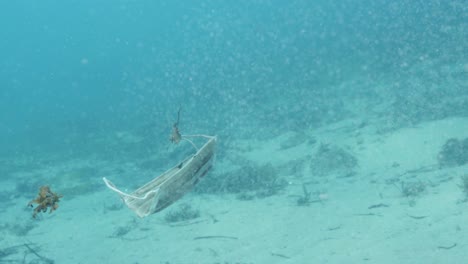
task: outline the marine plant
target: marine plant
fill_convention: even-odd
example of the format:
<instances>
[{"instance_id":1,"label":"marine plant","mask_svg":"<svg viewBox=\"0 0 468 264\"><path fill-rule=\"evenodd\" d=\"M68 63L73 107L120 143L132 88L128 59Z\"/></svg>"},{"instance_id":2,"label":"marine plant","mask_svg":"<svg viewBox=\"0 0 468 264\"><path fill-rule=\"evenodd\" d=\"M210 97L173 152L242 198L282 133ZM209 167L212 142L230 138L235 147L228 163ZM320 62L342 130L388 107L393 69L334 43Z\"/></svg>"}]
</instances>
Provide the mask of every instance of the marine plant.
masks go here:
<instances>
[{"instance_id":1,"label":"marine plant","mask_svg":"<svg viewBox=\"0 0 468 264\"><path fill-rule=\"evenodd\" d=\"M440 167L451 167L460 166L464 165L468 163L468 138L461 140L454 138L449 138L442 147L437 157Z\"/></svg>"},{"instance_id":2,"label":"marine plant","mask_svg":"<svg viewBox=\"0 0 468 264\"><path fill-rule=\"evenodd\" d=\"M171 223L183 221L186 221L197 218L201 215L198 209L194 209L191 205L184 203L180 205L179 204L179 208L175 210L170 211L165 215L164 219L167 223Z\"/></svg>"},{"instance_id":3,"label":"marine plant","mask_svg":"<svg viewBox=\"0 0 468 264\"><path fill-rule=\"evenodd\" d=\"M358 164L358 160L352 153L348 151L344 148L337 145L321 143L317 150L313 155L310 162L310 169L313 176L324 176L335 175L338 177L349 177L355 175L356 170L359 166Z\"/></svg>"},{"instance_id":4,"label":"marine plant","mask_svg":"<svg viewBox=\"0 0 468 264\"><path fill-rule=\"evenodd\" d=\"M180 106L177 115L177 121L173 124L171 136L170 137L170 141L175 144L178 144L182 139L182 135L181 135L178 127L180 119L180 113L181 109Z\"/></svg>"},{"instance_id":5,"label":"marine plant","mask_svg":"<svg viewBox=\"0 0 468 264\"><path fill-rule=\"evenodd\" d=\"M304 184L302 185L303 195L298 198L296 202L297 205L300 206L308 206L311 202L311 192L307 190L306 185Z\"/></svg>"},{"instance_id":6,"label":"marine plant","mask_svg":"<svg viewBox=\"0 0 468 264\"><path fill-rule=\"evenodd\" d=\"M415 197L419 195L421 193L425 191L426 187L426 186L423 182L419 181L415 182L406 182L402 181L401 184L401 191L403 196L408 197Z\"/></svg>"},{"instance_id":7,"label":"marine plant","mask_svg":"<svg viewBox=\"0 0 468 264\"><path fill-rule=\"evenodd\" d=\"M465 194L468 199L468 174L467 174L465 175L464 175L460 177L461 179L461 185L459 185L459 186Z\"/></svg>"},{"instance_id":8,"label":"marine plant","mask_svg":"<svg viewBox=\"0 0 468 264\"><path fill-rule=\"evenodd\" d=\"M63 196L64 195L57 194L51 191L50 187L48 186L42 186L39 190L38 197L28 203L29 208L30 207L34 207L33 204L38 204L38 205L34 210L33 214L33 218L36 218L37 214L41 212L46 212L49 207L50 209L49 213L51 213L56 210L59 206L58 203Z\"/></svg>"},{"instance_id":9,"label":"marine plant","mask_svg":"<svg viewBox=\"0 0 468 264\"><path fill-rule=\"evenodd\" d=\"M238 199L243 200L250 200L256 198L262 198L269 197L276 194L282 190L287 186L287 182L278 172L277 168L270 163L259 165L250 161L241 162L239 168L211 177L209 176L198 186L197 191L203 193L227 193L236 194Z\"/></svg>"}]
</instances>

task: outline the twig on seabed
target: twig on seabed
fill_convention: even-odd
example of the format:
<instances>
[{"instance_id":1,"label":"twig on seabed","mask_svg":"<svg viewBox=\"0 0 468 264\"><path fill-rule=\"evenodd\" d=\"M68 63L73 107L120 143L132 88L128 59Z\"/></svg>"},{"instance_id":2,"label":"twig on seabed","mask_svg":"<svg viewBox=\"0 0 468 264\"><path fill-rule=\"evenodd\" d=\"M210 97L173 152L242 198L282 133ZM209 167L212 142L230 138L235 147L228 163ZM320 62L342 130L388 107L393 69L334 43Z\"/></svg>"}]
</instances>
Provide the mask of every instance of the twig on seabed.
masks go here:
<instances>
[{"instance_id":1,"label":"twig on seabed","mask_svg":"<svg viewBox=\"0 0 468 264\"><path fill-rule=\"evenodd\" d=\"M33 254L46 263L50 264L54 264L55 263L54 260L44 257L39 254L31 247L26 243L24 244L23 244L29 251L29 252Z\"/></svg>"},{"instance_id":2,"label":"twig on seabed","mask_svg":"<svg viewBox=\"0 0 468 264\"><path fill-rule=\"evenodd\" d=\"M274 256L286 259L290 259L291 258L287 256L282 254L271 252L271 255Z\"/></svg>"},{"instance_id":3,"label":"twig on seabed","mask_svg":"<svg viewBox=\"0 0 468 264\"><path fill-rule=\"evenodd\" d=\"M440 249L448 250L453 248L457 246L457 243L452 244L454 245L448 246L438 246L439 250Z\"/></svg>"},{"instance_id":4,"label":"twig on seabed","mask_svg":"<svg viewBox=\"0 0 468 264\"><path fill-rule=\"evenodd\" d=\"M408 217L419 220L422 219L429 217L424 215L422 216L415 216L408 214L407 215Z\"/></svg>"},{"instance_id":5,"label":"twig on seabed","mask_svg":"<svg viewBox=\"0 0 468 264\"><path fill-rule=\"evenodd\" d=\"M377 216L382 217L383 215L375 213L362 213L360 214L352 214L355 216Z\"/></svg>"},{"instance_id":6,"label":"twig on seabed","mask_svg":"<svg viewBox=\"0 0 468 264\"><path fill-rule=\"evenodd\" d=\"M389 207L389 205L382 203L378 203L380 204L375 204L368 207L368 209L372 209L385 207Z\"/></svg>"},{"instance_id":7,"label":"twig on seabed","mask_svg":"<svg viewBox=\"0 0 468 264\"><path fill-rule=\"evenodd\" d=\"M231 239L236 240L239 238L231 236L214 235L212 236L199 236L194 238L194 240L205 239L215 239L219 238L224 239Z\"/></svg>"}]
</instances>

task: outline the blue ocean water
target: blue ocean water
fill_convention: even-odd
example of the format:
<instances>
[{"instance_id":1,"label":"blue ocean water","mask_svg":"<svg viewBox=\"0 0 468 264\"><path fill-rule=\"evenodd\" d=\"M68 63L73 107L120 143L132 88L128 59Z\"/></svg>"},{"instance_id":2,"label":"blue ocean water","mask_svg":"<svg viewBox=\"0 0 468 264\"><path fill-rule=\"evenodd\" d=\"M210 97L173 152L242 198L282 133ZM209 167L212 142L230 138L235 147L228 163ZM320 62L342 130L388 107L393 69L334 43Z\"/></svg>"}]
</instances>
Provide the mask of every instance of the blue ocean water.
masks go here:
<instances>
[{"instance_id":1,"label":"blue ocean water","mask_svg":"<svg viewBox=\"0 0 468 264\"><path fill-rule=\"evenodd\" d=\"M303 115L291 113L297 107L306 107L315 103L314 94L326 93L331 87L356 76L387 76L394 79L405 72L404 65L411 65L421 59L440 59L456 63L466 56L466 6L464 1L342 1L335 3L326 1L237 1L118 1L97 3L93 1L72 1L64 3L53 1L17 1L2 4L1 57L1 97L2 151L8 153L21 147L23 152L33 148L63 147L63 139L72 134L85 135L99 130L126 129L147 123L153 126L163 126L169 123L166 116L175 112L180 104L187 112L198 113L189 117L202 128L211 125L211 131L227 130L230 124L238 125L229 129L229 135L243 129L242 125L276 127L291 114L293 119L301 119ZM278 104L280 119L271 121L260 117L267 112L275 111L264 106ZM301 125L313 125L314 120L305 119ZM83 141L78 135L74 143Z\"/></svg>"},{"instance_id":2,"label":"blue ocean water","mask_svg":"<svg viewBox=\"0 0 468 264\"><path fill-rule=\"evenodd\" d=\"M179 108L181 112L180 130L186 133L219 135L218 161L233 160L232 149L238 140L270 140L289 132L307 132L348 119L360 119L364 126L375 125L382 134L426 122L468 115L468 4L465 0L391 1L379 0L307 1L303 0L175 1L122 0L110 1L31 1L21 0L3 2L0 9L0 155L2 162L0 181L15 181L15 173L36 169L46 162L50 166L72 160L96 156L109 162L126 160L137 163L148 156L159 155L159 162L144 168L165 169L170 162L181 158L172 152L168 138ZM37 190L40 180L29 184L28 190ZM353 111L358 100L365 111ZM135 187L131 179L126 179L127 184ZM23 163L30 158L32 165Z\"/></svg>"}]
</instances>

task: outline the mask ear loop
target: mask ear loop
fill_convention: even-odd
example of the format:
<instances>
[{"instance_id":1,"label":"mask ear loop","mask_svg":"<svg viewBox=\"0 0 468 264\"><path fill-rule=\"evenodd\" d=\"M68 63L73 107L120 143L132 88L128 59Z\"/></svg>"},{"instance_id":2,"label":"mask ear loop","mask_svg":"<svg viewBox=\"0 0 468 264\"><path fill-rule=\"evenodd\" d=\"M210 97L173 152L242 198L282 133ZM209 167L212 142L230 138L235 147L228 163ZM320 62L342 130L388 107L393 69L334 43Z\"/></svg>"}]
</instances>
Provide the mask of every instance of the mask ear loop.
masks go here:
<instances>
[{"instance_id":1,"label":"mask ear loop","mask_svg":"<svg viewBox=\"0 0 468 264\"><path fill-rule=\"evenodd\" d=\"M148 192L143 196L141 197L129 194L119 190L114 184L107 179L108 178L103 177L103 180L108 188L112 190L117 193L123 197L127 197L140 200L144 200L148 198L148 196L154 193L158 193L160 189L160 188L155 189Z\"/></svg>"},{"instance_id":2,"label":"mask ear loop","mask_svg":"<svg viewBox=\"0 0 468 264\"><path fill-rule=\"evenodd\" d=\"M182 140L184 140L188 142L194 147L197 152L199 151L199 148L195 145L193 141L189 139L184 137L185 136L182 136Z\"/></svg>"},{"instance_id":3,"label":"mask ear loop","mask_svg":"<svg viewBox=\"0 0 468 264\"><path fill-rule=\"evenodd\" d=\"M184 140L188 141L195 149L197 151L200 149L195 145L193 141L188 138L192 138L196 137L201 138L199 137L205 138L209 140L215 137L201 134L195 134L193 135L181 135L181 139Z\"/></svg>"}]
</instances>

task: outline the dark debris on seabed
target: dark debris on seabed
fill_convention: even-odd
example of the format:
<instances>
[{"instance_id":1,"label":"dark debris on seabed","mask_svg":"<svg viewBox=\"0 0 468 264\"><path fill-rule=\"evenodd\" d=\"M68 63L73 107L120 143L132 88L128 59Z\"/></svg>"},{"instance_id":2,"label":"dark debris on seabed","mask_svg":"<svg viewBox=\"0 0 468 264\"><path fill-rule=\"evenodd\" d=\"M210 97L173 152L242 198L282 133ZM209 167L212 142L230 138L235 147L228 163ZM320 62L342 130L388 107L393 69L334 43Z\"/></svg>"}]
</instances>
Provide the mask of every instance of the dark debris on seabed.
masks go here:
<instances>
[{"instance_id":1,"label":"dark debris on seabed","mask_svg":"<svg viewBox=\"0 0 468 264\"><path fill-rule=\"evenodd\" d=\"M468 138L463 139L449 138L442 147L438 154L437 159L438 157L439 166L442 168L460 166L468 164Z\"/></svg>"},{"instance_id":2,"label":"dark debris on seabed","mask_svg":"<svg viewBox=\"0 0 468 264\"><path fill-rule=\"evenodd\" d=\"M237 199L242 200L251 200L257 198L265 198L277 194L287 187L287 182L278 172L276 168L270 163L260 165L250 161L245 161L236 169L219 174L213 173L209 175L196 187L195 191L199 193L218 194L222 193L235 194Z\"/></svg>"},{"instance_id":3,"label":"dark debris on seabed","mask_svg":"<svg viewBox=\"0 0 468 264\"><path fill-rule=\"evenodd\" d=\"M11 263L32 264L53 264L56 262L40 253L41 249L36 243L25 243L16 245L3 248L0 248L0 263Z\"/></svg>"}]
</instances>

